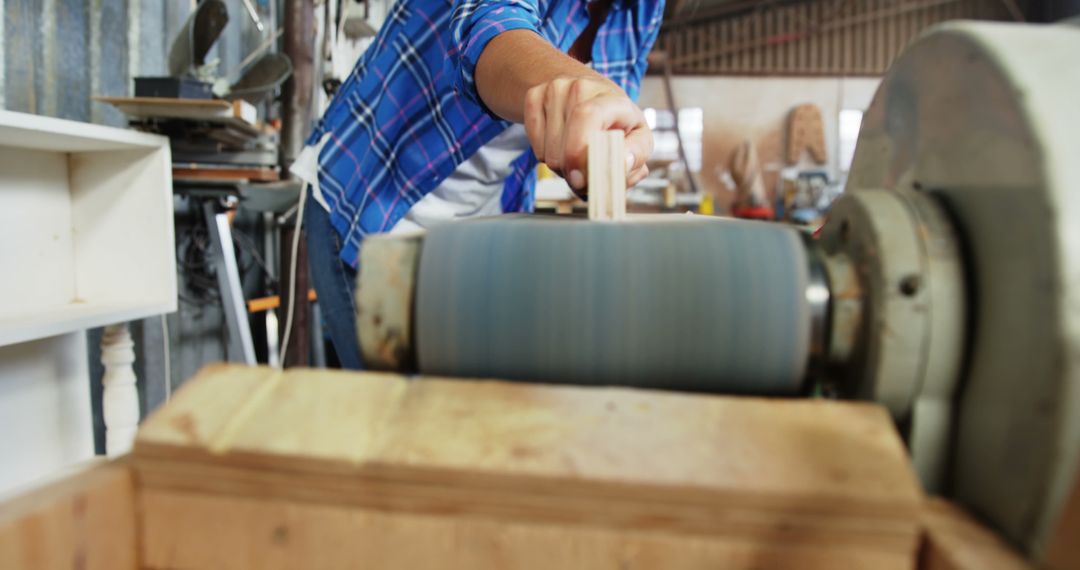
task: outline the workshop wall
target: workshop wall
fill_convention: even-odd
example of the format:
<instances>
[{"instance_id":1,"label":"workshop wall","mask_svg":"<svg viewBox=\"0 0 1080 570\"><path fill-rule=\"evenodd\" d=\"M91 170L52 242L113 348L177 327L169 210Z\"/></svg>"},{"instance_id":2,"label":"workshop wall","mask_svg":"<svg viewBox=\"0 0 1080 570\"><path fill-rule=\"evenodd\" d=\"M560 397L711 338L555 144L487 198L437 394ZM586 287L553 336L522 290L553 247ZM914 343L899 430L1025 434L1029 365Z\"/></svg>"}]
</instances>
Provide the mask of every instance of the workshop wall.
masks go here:
<instances>
[{"instance_id":1,"label":"workshop wall","mask_svg":"<svg viewBox=\"0 0 1080 570\"><path fill-rule=\"evenodd\" d=\"M673 78L673 86L677 105L681 108L701 108L703 112L702 168L698 178L702 190L713 195L718 212L727 212L733 197L732 189L724 182L733 151L744 140L750 139L758 150L767 189L772 197L783 167L782 158L785 124L789 112L799 104L812 103L819 108L823 117L828 158L825 165L815 165L805 155L796 168L825 170L831 179L836 179L841 175L838 157L839 143L838 132L839 112L843 109L863 110L868 107L879 83L880 78L771 78L685 76ZM662 78L650 76L643 81L639 103L644 107L667 108Z\"/></svg>"}]
</instances>

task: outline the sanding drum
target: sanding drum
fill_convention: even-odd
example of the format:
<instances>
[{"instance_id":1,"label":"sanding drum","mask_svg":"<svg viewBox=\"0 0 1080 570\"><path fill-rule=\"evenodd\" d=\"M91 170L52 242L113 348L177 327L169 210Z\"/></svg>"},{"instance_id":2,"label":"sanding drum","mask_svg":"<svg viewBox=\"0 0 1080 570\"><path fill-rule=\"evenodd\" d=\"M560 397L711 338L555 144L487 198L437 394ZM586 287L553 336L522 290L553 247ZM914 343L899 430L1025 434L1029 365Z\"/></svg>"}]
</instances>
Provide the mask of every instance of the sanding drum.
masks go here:
<instances>
[{"instance_id":1,"label":"sanding drum","mask_svg":"<svg viewBox=\"0 0 1080 570\"><path fill-rule=\"evenodd\" d=\"M423 236L370 238L361 252L358 330L367 367L417 371L424 374L599 385L615 385L734 393L791 394L799 392L810 355L813 308L806 291L812 290L810 261L800 232L787 226L688 216L667 216L609 223L539 216L506 216L440 226Z\"/></svg>"}]
</instances>

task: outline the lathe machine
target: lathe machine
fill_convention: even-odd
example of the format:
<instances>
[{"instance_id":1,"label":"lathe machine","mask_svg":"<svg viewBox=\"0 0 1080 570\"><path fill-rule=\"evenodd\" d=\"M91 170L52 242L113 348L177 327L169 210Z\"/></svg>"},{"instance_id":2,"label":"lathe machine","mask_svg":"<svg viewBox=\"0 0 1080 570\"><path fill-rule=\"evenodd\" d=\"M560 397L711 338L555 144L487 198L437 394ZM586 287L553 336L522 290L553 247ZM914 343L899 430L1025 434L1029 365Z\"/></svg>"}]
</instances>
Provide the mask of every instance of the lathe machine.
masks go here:
<instances>
[{"instance_id":1,"label":"lathe machine","mask_svg":"<svg viewBox=\"0 0 1080 570\"><path fill-rule=\"evenodd\" d=\"M936 28L907 49L886 77L864 119L846 190L817 238L780 224L726 221L696 216L653 217L606 223L538 217L496 218L439 227L423 235L370 238L362 250L358 294L358 330L366 366L435 375L659 388L702 392L786 396L823 394L879 402L887 407L904 436L917 471L927 489L954 497L1030 552L1040 551L1074 480L1080 441L1080 221L1080 156L1080 27L959 23Z\"/></svg>"}]
</instances>

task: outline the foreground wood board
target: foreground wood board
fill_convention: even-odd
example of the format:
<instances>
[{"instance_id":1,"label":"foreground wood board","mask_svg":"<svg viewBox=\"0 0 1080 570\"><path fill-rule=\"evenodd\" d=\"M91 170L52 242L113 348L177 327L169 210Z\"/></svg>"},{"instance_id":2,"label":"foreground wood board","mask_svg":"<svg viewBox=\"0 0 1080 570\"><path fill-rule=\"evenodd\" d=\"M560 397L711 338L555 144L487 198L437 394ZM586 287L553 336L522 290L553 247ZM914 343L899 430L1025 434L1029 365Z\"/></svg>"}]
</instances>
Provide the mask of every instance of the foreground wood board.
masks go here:
<instances>
[{"instance_id":1,"label":"foreground wood board","mask_svg":"<svg viewBox=\"0 0 1080 570\"><path fill-rule=\"evenodd\" d=\"M136 532L134 491L131 471L126 466L109 464L97 467L44 487L0 505L0 568L35 570L124 570L136 568Z\"/></svg>"},{"instance_id":2,"label":"foreground wood board","mask_svg":"<svg viewBox=\"0 0 1080 570\"><path fill-rule=\"evenodd\" d=\"M912 568L910 561L872 550L846 549L834 551L812 546L775 547L744 539L632 529L515 521L496 518L398 512L307 502L181 491L133 489L139 505L139 532L137 536L132 480L126 459L82 472L0 505L0 568L31 570L71 569L286 568L621 568ZM924 504L922 543L918 568L926 570L1006 570L1032 568L997 537L953 505L935 497Z\"/></svg>"},{"instance_id":3,"label":"foreground wood board","mask_svg":"<svg viewBox=\"0 0 1080 570\"><path fill-rule=\"evenodd\" d=\"M1070 495L1062 509L1058 522L1052 535L1046 551L1046 562L1048 567L1057 570L1080 570L1080 470L1077 471Z\"/></svg>"},{"instance_id":4,"label":"foreground wood board","mask_svg":"<svg viewBox=\"0 0 1080 570\"><path fill-rule=\"evenodd\" d=\"M390 375L214 367L191 382L141 431L135 455L93 468L0 504L0 569L276 569L297 568L460 569L541 569L556 568L681 569L732 568L998 570L1030 568L1008 545L957 508L939 499L922 499L885 413L869 405L680 395L645 391L438 380L409 381Z\"/></svg>"},{"instance_id":5,"label":"foreground wood board","mask_svg":"<svg viewBox=\"0 0 1080 570\"><path fill-rule=\"evenodd\" d=\"M855 549L832 550L811 546L781 546L746 540L642 530L518 521L484 517L454 516L348 508L333 505L170 491L149 491L143 494L143 566L155 569L192 568L324 569L353 568L392 569L546 570L555 569L668 569L767 568L827 569L846 568L885 569L913 569L911 560L890 552Z\"/></svg>"},{"instance_id":6,"label":"foreground wood board","mask_svg":"<svg viewBox=\"0 0 1080 570\"><path fill-rule=\"evenodd\" d=\"M139 479L144 564L159 568L278 567L260 558L267 547L288 550L285 559L386 560L375 567L474 568L537 567L711 567L886 568L913 568L922 498L900 442L884 409L868 404L716 397L613 388L603 389L453 380L408 380L396 375L216 366L205 370L142 426L132 460Z\"/></svg>"},{"instance_id":7,"label":"foreground wood board","mask_svg":"<svg viewBox=\"0 0 1080 570\"><path fill-rule=\"evenodd\" d=\"M1034 568L1001 538L978 523L969 515L955 505L939 498L928 500L923 512L923 524L925 533L919 567L924 570L1030 570Z\"/></svg>"}]
</instances>

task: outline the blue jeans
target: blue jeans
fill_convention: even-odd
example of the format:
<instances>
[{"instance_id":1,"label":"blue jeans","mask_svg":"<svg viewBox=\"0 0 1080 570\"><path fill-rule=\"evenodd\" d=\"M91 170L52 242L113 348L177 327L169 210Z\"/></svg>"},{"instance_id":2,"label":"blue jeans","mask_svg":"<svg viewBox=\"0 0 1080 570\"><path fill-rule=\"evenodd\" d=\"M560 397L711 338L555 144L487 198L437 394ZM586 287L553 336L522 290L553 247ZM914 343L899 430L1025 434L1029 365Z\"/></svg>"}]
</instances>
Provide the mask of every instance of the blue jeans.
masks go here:
<instances>
[{"instance_id":1,"label":"blue jeans","mask_svg":"<svg viewBox=\"0 0 1080 570\"><path fill-rule=\"evenodd\" d=\"M325 327L343 369L360 370L362 366L355 321L356 309L354 295L357 271L340 259L341 238L330 222L329 213L311 196L310 188L306 200L303 224L306 235L311 276L317 295Z\"/></svg>"}]
</instances>

